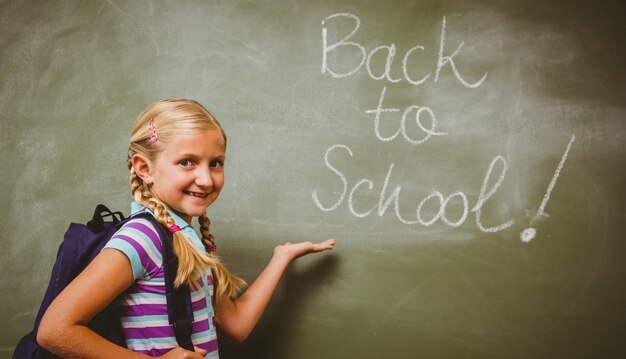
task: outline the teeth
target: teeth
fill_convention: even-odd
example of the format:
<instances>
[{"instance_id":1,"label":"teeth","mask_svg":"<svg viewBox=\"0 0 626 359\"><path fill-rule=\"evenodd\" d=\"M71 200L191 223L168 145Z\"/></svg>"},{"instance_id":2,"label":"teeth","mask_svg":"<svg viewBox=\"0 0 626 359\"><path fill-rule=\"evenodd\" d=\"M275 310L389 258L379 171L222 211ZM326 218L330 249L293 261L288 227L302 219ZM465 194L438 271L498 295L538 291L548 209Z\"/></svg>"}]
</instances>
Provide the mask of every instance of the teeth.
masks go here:
<instances>
[{"instance_id":1,"label":"teeth","mask_svg":"<svg viewBox=\"0 0 626 359\"><path fill-rule=\"evenodd\" d=\"M204 197L207 195L203 193L199 193L187 191L186 193L192 196L199 197Z\"/></svg>"}]
</instances>

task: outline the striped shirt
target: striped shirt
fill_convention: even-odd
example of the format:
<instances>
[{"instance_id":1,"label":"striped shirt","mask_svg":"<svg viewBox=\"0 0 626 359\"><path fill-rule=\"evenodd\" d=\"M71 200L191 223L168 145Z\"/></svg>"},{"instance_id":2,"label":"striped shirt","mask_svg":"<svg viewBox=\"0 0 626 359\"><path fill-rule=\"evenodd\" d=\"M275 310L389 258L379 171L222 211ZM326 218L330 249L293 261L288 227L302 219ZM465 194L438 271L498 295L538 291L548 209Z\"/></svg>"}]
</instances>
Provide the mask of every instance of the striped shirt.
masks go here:
<instances>
[{"instance_id":1,"label":"striped shirt","mask_svg":"<svg viewBox=\"0 0 626 359\"><path fill-rule=\"evenodd\" d=\"M156 357L164 354L177 346L173 326L169 324L167 312L162 252L162 243L157 230L149 220L137 218L125 223L113 236L105 247L119 250L129 258L132 268L134 283L120 297L118 302L127 348L133 351ZM191 297L193 313L193 329L191 338L194 345L209 351L205 358L218 358L218 347L212 302L213 288L213 279L210 270L206 270L202 278L198 278L200 289L191 291ZM204 251L204 246L192 227L174 213L170 212L176 223L196 247ZM132 213L151 212L143 206L133 203Z\"/></svg>"}]
</instances>

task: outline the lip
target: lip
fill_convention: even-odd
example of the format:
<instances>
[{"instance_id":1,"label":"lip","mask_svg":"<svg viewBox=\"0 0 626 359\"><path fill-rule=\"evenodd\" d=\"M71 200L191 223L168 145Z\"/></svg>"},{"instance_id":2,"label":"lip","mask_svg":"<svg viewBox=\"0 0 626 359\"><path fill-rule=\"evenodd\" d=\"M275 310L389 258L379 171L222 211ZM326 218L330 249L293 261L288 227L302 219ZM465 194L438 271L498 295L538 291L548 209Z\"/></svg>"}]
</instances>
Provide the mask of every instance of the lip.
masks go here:
<instances>
[{"instance_id":1,"label":"lip","mask_svg":"<svg viewBox=\"0 0 626 359\"><path fill-rule=\"evenodd\" d=\"M184 190L183 192L187 195L195 198L204 199L208 197L209 195L209 193L205 192L199 192Z\"/></svg>"}]
</instances>

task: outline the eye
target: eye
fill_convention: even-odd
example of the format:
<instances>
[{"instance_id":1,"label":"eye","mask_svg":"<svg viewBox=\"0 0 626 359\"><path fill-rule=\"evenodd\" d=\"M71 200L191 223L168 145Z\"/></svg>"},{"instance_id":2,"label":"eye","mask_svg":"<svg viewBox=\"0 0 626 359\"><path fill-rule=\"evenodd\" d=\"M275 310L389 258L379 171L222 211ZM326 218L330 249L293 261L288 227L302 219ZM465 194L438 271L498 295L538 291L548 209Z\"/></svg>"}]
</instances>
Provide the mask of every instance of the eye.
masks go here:
<instances>
[{"instance_id":1,"label":"eye","mask_svg":"<svg viewBox=\"0 0 626 359\"><path fill-rule=\"evenodd\" d=\"M183 167L189 167L193 166L194 162L188 159L184 159L180 161L179 160L179 165L181 165Z\"/></svg>"},{"instance_id":2,"label":"eye","mask_svg":"<svg viewBox=\"0 0 626 359\"><path fill-rule=\"evenodd\" d=\"M223 161L221 160L214 160L209 163L209 167L214 168L222 168L223 166Z\"/></svg>"}]
</instances>

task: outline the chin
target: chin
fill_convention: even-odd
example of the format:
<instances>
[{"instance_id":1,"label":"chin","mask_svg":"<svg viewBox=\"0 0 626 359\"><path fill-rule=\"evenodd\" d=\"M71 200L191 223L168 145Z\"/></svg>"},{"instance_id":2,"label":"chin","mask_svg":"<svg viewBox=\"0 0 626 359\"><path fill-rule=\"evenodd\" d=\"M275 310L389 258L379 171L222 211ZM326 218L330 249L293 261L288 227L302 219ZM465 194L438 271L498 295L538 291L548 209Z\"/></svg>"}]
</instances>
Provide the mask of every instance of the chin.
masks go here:
<instances>
[{"instance_id":1,"label":"chin","mask_svg":"<svg viewBox=\"0 0 626 359\"><path fill-rule=\"evenodd\" d=\"M191 212L187 214L193 218L199 217L200 216L206 214L206 209L205 211L197 212Z\"/></svg>"},{"instance_id":2,"label":"chin","mask_svg":"<svg viewBox=\"0 0 626 359\"><path fill-rule=\"evenodd\" d=\"M207 213L206 212L208 208L208 206L207 206L203 208L194 209L184 212L188 215L192 217L197 217Z\"/></svg>"}]
</instances>

